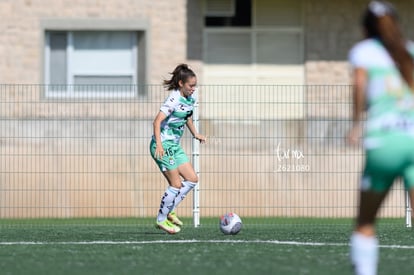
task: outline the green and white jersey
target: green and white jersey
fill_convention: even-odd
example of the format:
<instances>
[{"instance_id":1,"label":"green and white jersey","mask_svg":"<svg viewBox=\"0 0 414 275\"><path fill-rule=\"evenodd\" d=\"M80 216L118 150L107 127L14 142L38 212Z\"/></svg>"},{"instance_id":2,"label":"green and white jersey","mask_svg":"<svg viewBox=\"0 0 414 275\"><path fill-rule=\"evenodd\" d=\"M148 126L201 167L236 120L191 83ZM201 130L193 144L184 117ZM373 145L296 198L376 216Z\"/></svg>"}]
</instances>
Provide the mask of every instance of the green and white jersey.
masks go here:
<instances>
[{"instance_id":1,"label":"green and white jersey","mask_svg":"<svg viewBox=\"0 0 414 275\"><path fill-rule=\"evenodd\" d=\"M368 75L368 80L366 92L366 100L368 109L367 113L366 136L365 142L366 147L375 147L381 144L379 138L391 131L404 133L414 137L414 97L412 92L400 74L393 60L387 51L379 41L375 39L366 39L356 44L351 50L349 56L349 61L354 68L360 68L365 69ZM414 44L410 41L406 47L414 57Z\"/></svg>"},{"instance_id":2,"label":"green and white jersey","mask_svg":"<svg viewBox=\"0 0 414 275\"><path fill-rule=\"evenodd\" d=\"M187 120L192 115L195 99L191 96L187 98L183 97L178 90L172 91L163 104L160 109L167 116L165 120L161 123L161 140L164 144L165 141L170 141L178 144L183 134Z\"/></svg>"}]
</instances>

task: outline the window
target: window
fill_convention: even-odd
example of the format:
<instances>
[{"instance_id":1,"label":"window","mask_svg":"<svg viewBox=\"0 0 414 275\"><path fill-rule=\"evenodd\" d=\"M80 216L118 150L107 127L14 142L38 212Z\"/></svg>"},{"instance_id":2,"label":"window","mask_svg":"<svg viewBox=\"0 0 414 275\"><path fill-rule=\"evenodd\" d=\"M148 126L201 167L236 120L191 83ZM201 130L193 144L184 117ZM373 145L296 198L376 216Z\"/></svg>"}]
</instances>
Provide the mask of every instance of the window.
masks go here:
<instances>
[{"instance_id":1,"label":"window","mask_svg":"<svg viewBox=\"0 0 414 275\"><path fill-rule=\"evenodd\" d=\"M138 76L139 70L138 61L138 48L139 32L131 31L46 31L45 54L45 84L47 84L46 97L118 97L133 96L137 95L136 85L139 81Z\"/></svg>"},{"instance_id":2,"label":"window","mask_svg":"<svg viewBox=\"0 0 414 275\"><path fill-rule=\"evenodd\" d=\"M205 0L204 24L205 23L203 52L204 68L204 75L203 79L205 84L304 84L303 50L302 0L234 0L234 14L222 15L213 13L206 9L218 0Z\"/></svg>"}]
</instances>

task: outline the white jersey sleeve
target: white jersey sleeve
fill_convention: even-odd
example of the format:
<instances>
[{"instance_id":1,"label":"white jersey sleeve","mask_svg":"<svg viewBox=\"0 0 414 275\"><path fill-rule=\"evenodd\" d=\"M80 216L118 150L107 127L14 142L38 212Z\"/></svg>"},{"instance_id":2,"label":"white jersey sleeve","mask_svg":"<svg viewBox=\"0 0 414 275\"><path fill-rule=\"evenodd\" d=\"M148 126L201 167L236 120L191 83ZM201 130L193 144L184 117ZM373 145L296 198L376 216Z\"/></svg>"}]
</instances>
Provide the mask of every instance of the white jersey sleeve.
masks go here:
<instances>
[{"instance_id":1,"label":"white jersey sleeve","mask_svg":"<svg viewBox=\"0 0 414 275\"><path fill-rule=\"evenodd\" d=\"M386 67L395 66L394 62L389 54L385 48L381 46L380 42L374 39L367 39L358 43L350 50L348 58L351 65L355 68L362 68L366 69L372 67ZM407 41L406 48L414 59L414 41Z\"/></svg>"},{"instance_id":2,"label":"white jersey sleeve","mask_svg":"<svg viewBox=\"0 0 414 275\"><path fill-rule=\"evenodd\" d=\"M367 67L366 60L364 56L365 53L363 49L364 47L361 46L361 43L358 43L350 50L348 58L351 65L355 68L365 68Z\"/></svg>"},{"instance_id":3,"label":"white jersey sleeve","mask_svg":"<svg viewBox=\"0 0 414 275\"><path fill-rule=\"evenodd\" d=\"M174 110L179 103L179 97L178 97L176 92L172 92L166 99L160 108L160 111L164 113L167 116L171 115Z\"/></svg>"},{"instance_id":4,"label":"white jersey sleeve","mask_svg":"<svg viewBox=\"0 0 414 275\"><path fill-rule=\"evenodd\" d=\"M350 50L348 59L353 68L361 68L366 69L374 67L389 67L394 66L394 62L391 57L388 53L386 49L382 46L380 42L375 39L367 39L358 43Z\"/></svg>"}]
</instances>

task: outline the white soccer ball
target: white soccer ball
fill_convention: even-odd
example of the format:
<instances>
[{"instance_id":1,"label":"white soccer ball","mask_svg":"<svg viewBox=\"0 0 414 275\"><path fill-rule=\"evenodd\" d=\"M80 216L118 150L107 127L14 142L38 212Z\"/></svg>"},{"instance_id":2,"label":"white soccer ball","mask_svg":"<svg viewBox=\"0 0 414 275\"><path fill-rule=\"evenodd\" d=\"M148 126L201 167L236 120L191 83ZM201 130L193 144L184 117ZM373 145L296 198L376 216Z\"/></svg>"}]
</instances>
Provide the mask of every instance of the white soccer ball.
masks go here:
<instances>
[{"instance_id":1,"label":"white soccer ball","mask_svg":"<svg viewBox=\"0 0 414 275\"><path fill-rule=\"evenodd\" d=\"M222 232L227 235L235 235L240 232L240 231L242 227L242 220L236 213L230 212L220 217L219 227Z\"/></svg>"}]
</instances>

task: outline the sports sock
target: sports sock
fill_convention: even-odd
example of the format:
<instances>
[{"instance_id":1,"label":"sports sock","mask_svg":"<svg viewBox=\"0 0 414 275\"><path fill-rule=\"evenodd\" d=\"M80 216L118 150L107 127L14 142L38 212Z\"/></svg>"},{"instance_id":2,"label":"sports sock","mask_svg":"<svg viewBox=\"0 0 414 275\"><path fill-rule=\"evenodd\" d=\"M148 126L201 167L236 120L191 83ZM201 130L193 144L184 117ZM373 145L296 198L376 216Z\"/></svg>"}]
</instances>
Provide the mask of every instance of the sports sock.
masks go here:
<instances>
[{"instance_id":1,"label":"sports sock","mask_svg":"<svg viewBox=\"0 0 414 275\"><path fill-rule=\"evenodd\" d=\"M166 190L161 200L160 207L157 218L157 222L159 222L164 221L167 217L168 213L173 209L174 205L174 200L177 196L179 193L180 189L169 186Z\"/></svg>"},{"instance_id":2,"label":"sports sock","mask_svg":"<svg viewBox=\"0 0 414 275\"><path fill-rule=\"evenodd\" d=\"M175 198L173 207L171 208L172 210L178 206L178 205L186 196L196 185L197 184L189 181L183 181L182 183L182 187L180 188L179 193Z\"/></svg>"},{"instance_id":3,"label":"sports sock","mask_svg":"<svg viewBox=\"0 0 414 275\"><path fill-rule=\"evenodd\" d=\"M351 243L350 241L351 249L351 261L353 265L355 274L358 275L373 275L377 274L378 256L378 239L374 236L369 237L361 234L357 232L354 232L351 237Z\"/></svg>"}]
</instances>

